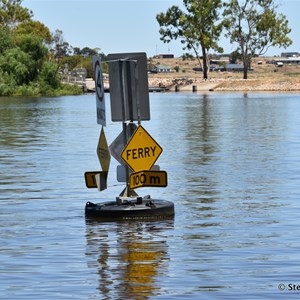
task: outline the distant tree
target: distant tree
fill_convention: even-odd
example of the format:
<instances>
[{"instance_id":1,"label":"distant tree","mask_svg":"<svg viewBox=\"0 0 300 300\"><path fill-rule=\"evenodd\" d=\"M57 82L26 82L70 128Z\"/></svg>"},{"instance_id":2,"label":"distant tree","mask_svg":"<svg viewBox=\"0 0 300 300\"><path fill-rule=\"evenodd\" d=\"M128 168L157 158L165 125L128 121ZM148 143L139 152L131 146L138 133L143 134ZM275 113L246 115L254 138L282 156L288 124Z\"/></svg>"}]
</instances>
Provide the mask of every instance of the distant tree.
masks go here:
<instances>
[{"instance_id":1,"label":"distant tree","mask_svg":"<svg viewBox=\"0 0 300 300\"><path fill-rule=\"evenodd\" d=\"M99 48L93 48L85 47L81 49L78 47L73 47L73 55L77 55L90 56L90 57L96 55L103 55L103 53L101 53L101 49Z\"/></svg>"},{"instance_id":2,"label":"distant tree","mask_svg":"<svg viewBox=\"0 0 300 300\"><path fill-rule=\"evenodd\" d=\"M95 50L88 47L84 47L81 51L81 53L80 54L84 56L89 56L98 55L98 52Z\"/></svg>"},{"instance_id":3,"label":"distant tree","mask_svg":"<svg viewBox=\"0 0 300 300\"><path fill-rule=\"evenodd\" d=\"M32 16L32 12L28 9L21 6L23 0L0 0L0 27L7 27L12 28L23 22L30 20Z\"/></svg>"},{"instance_id":4,"label":"distant tree","mask_svg":"<svg viewBox=\"0 0 300 300\"><path fill-rule=\"evenodd\" d=\"M230 63L235 64L236 64L238 60L242 60L242 56L240 52L238 51L233 51L230 55Z\"/></svg>"},{"instance_id":5,"label":"distant tree","mask_svg":"<svg viewBox=\"0 0 300 300\"><path fill-rule=\"evenodd\" d=\"M73 70L73 69L78 67L80 65L81 59L82 57L79 55L70 55L72 56L67 56L62 59L61 64L63 65L67 65L68 69L69 70Z\"/></svg>"},{"instance_id":6,"label":"distant tree","mask_svg":"<svg viewBox=\"0 0 300 300\"><path fill-rule=\"evenodd\" d=\"M46 44L50 44L52 41L52 36L50 31L48 27L47 27L42 23L38 21L29 20L20 24L14 29L14 33L17 35L22 35L30 33L30 34L35 35L41 38Z\"/></svg>"},{"instance_id":7,"label":"distant tree","mask_svg":"<svg viewBox=\"0 0 300 300\"><path fill-rule=\"evenodd\" d=\"M78 47L73 47L73 55L81 55L81 49Z\"/></svg>"},{"instance_id":8,"label":"distant tree","mask_svg":"<svg viewBox=\"0 0 300 300\"><path fill-rule=\"evenodd\" d=\"M0 27L0 55L3 54L4 51L13 46L13 41L11 32L9 28L5 27Z\"/></svg>"},{"instance_id":9,"label":"distant tree","mask_svg":"<svg viewBox=\"0 0 300 300\"><path fill-rule=\"evenodd\" d=\"M223 52L222 48L218 46L218 42L222 29L222 24L219 20L219 13L222 6L222 0L183 0L186 11L185 12L175 5L169 8L166 13L161 13L156 16L156 18L160 26L160 30L161 40L168 44L172 40L181 39L181 43L186 46L182 49L191 49L193 50L201 67L201 58L203 65L203 78L208 79L208 54L211 49L219 52ZM201 50L201 54L199 54L199 47Z\"/></svg>"},{"instance_id":10,"label":"distant tree","mask_svg":"<svg viewBox=\"0 0 300 300\"><path fill-rule=\"evenodd\" d=\"M52 38L53 44L50 51L52 52L54 57L58 64L59 63L60 64L62 58L70 55L72 51L71 48L71 47L64 39L62 30L56 29L57 30L53 33Z\"/></svg>"},{"instance_id":11,"label":"distant tree","mask_svg":"<svg viewBox=\"0 0 300 300\"><path fill-rule=\"evenodd\" d=\"M236 43L238 47L237 51L241 54L244 67L243 78L247 80L248 74L248 70L251 64L251 60L254 55L260 55L265 54L268 49L272 46L287 47L293 43L287 36L292 30L288 27L288 22L285 16L281 14L277 14L276 10L278 6L274 0L231 0L225 4L225 8L223 13L224 19L224 25L227 31L226 35L230 40L231 43Z\"/></svg>"},{"instance_id":12,"label":"distant tree","mask_svg":"<svg viewBox=\"0 0 300 300\"><path fill-rule=\"evenodd\" d=\"M193 55L189 53L186 53L182 55L182 59L185 60L194 60L194 56Z\"/></svg>"}]
</instances>

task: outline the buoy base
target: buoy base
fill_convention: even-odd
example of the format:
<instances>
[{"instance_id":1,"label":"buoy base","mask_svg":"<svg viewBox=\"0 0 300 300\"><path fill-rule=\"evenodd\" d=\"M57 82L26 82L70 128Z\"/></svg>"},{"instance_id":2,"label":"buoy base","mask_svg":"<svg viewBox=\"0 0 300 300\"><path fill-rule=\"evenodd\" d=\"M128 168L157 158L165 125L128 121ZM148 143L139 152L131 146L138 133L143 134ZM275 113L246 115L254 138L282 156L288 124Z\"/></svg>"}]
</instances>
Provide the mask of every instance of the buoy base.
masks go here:
<instances>
[{"instance_id":1,"label":"buoy base","mask_svg":"<svg viewBox=\"0 0 300 300\"><path fill-rule=\"evenodd\" d=\"M173 219L175 214L174 209L174 203L170 201L139 197L135 198L123 198L117 197L117 201L112 201L94 204L95 203L88 202L86 203L85 210L86 217L96 218L100 221L120 221L143 220L158 220Z\"/></svg>"}]
</instances>

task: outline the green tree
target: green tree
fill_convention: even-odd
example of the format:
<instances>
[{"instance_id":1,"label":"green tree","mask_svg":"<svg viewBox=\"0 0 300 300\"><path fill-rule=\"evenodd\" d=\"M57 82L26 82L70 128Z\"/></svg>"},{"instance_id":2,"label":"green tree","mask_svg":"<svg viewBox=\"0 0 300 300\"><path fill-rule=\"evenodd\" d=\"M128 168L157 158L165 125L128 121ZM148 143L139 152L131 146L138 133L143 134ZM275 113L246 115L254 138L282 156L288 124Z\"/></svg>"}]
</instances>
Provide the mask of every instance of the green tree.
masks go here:
<instances>
[{"instance_id":1,"label":"green tree","mask_svg":"<svg viewBox=\"0 0 300 300\"><path fill-rule=\"evenodd\" d=\"M9 96L13 95L13 93L16 87L16 83L13 75L6 72L3 72L0 67L0 96ZM0 56L0 60L1 62L1 58Z\"/></svg>"},{"instance_id":2,"label":"green tree","mask_svg":"<svg viewBox=\"0 0 300 300\"><path fill-rule=\"evenodd\" d=\"M70 55L71 51L69 43L66 42L63 35L63 31L58 29L57 28L55 32L52 36L53 45L51 50L54 55L54 57L58 64L60 64L62 58L63 58Z\"/></svg>"},{"instance_id":3,"label":"green tree","mask_svg":"<svg viewBox=\"0 0 300 300\"><path fill-rule=\"evenodd\" d=\"M83 47L85 48L81 49L81 53L80 54L84 56L89 56L98 55L98 53L97 49L92 49L88 47Z\"/></svg>"},{"instance_id":4,"label":"green tree","mask_svg":"<svg viewBox=\"0 0 300 300\"><path fill-rule=\"evenodd\" d=\"M56 31L56 35L52 36L48 28L40 22L32 20L32 12L21 6L22 0L0 0L0 96L5 95L9 96L14 95L54 95L77 94L83 91L77 86L64 85L61 83L58 64L53 60L49 59L51 56L49 50L51 44L56 37L53 51L56 56L57 60L62 56L69 54L70 46L63 40L62 31Z\"/></svg>"},{"instance_id":5,"label":"green tree","mask_svg":"<svg viewBox=\"0 0 300 300\"><path fill-rule=\"evenodd\" d=\"M21 6L23 0L0 0L0 27L4 27L3 26L7 27L12 28L23 22L30 20L32 16L32 12L28 9Z\"/></svg>"},{"instance_id":6,"label":"green tree","mask_svg":"<svg viewBox=\"0 0 300 300\"><path fill-rule=\"evenodd\" d=\"M11 47L5 50L0 56L0 69L5 73L10 75L14 77L17 85L26 85L31 82L36 80L39 72L47 56L48 51L46 47L43 43L41 38L30 34L25 35L15 36L15 44Z\"/></svg>"},{"instance_id":7,"label":"green tree","mask_svg":"<svg viewBox=\"0 0 300 300\"><path fill-rule=\"evenodd\" d=\"M169 8L166 13L161 13L156 16L156 18L160 26L160 30L161 40L168 44L172 40L181 39L181 43L184 45L184 49L193 50L201 67L201 58L203 65L203 78L208 79L208 54L211 49L219 52L223 52L222 48L218 46L218 42L222 29L222 22L219 22L219 13L222 6L222 0L183 0L186 11L185 12L175 5ZM201 56L199 53L199 47L201 50Z\"/></svg>"},{"instance_id":8,"label":"green tree","mask_svg":"<svg viewBox=\"0 0 300 300\"><path fill-rule=\"evenodd\" d=\"M16 38L16 46L18 46L21 50L30 55L31 59L35 61L37 63L37 67L46 58L48 51L48 50L44 44L43 45L42 39L35 35L31 34L23 34L25 35L21 35Z\"/></svg>"},{"instance_id":9,"label":"green tree","mask_svg":"<svg viewBox=\"0 0 300 300\"><path fill-rule=\"evenodd\" d=\"M47 27L42 23L38 21L29 20L18 25L14 30L14 34L18 35L22 35L30 33L31 34L40 37L46 44L50 44L52 41L52 36L50 31L48 27Z\"/></svg>"},{"instance_id":10,"label":"green tree","mask_svg":"<svg viewBox=\"0 0 300 300\"><path fill-rule=\"evenodd\" d=\"M60 85L60 78L58 75L58 65L55 63L50 61L43 64L38 80L42 86L42 88L45 92L46 89L53 88L58 88Z\"/></svg>"},{"instance_id":11,"label":"green tree","mask_svg":"<svg viewBox=\"0 0 300 300\"><path fill-rule=\"evenodd\" d=\"M247 80L248 74L248 70L251 65L252 56L265 54L270 47L276 46L285 48L292 44L292 42L287 35L292 31L288 26L288 22L285 16L276 12L278 6L274 0L245 0L241 1L237 0L230 0L226 5L223 13L224 19L224 25L226 29L226 35L230 40L231 43L236 43L238 47L237 51L241 54L244 67L243 78Z\"/></svg>"},{"instance_id":12,"label":"green tree","mask_svg":"<svg viewBox=\"0 0 300 300\"><path fill-rule=\"evenodd\" d=\"M0 55L3 54L4 51L12 47L13 45L13 41L12 37L11 32L8 27L0 27Z\"/></svg>"},{"instance_id":13,"label":"green tree","mask_svg":"<svg viewBox=\"0 0 300 300\"><path fill-rule=\"evenodd\" d=\"M27 84L33 79L36 72L34 61L30 57L30 55L26 53L19 48L15 47L5 51L4 55L0 56L0 68L3 72L14 76L17 85Z\"/></svg>"}]
</instances>

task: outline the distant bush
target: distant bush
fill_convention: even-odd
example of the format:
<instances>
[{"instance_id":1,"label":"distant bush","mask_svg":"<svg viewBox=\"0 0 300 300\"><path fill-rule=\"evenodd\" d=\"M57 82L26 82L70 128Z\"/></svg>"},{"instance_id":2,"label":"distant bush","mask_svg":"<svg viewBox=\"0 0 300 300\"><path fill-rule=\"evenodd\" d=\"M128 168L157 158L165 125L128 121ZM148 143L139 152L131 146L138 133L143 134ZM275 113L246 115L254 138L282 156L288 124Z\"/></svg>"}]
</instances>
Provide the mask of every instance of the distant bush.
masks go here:
<instances>
[{"instance_id":1,"label":"distant bush","mask_svg":"<svg viewBox=\"0 0 300 300\"><path fill-rule=\"evenodd\" d=\"M56 95L54 96L60 96L73 94L71 95L79 95L83 93L83 92L80 86L76 85L64 84L62 84L60 88L56 90Z\"/></svg>"},{"instance_id":2,"label":"distant bush","mask_svg":"<svg viewBox=\"0 0 300 300\"><path fill-rule=\"evenodd\" d=\"M38 96L40 95L38 86L36 84L30 83L29 85L25 85L19 86L15 89L13 94L16 96Z\"/></svg>"}]
</instances>

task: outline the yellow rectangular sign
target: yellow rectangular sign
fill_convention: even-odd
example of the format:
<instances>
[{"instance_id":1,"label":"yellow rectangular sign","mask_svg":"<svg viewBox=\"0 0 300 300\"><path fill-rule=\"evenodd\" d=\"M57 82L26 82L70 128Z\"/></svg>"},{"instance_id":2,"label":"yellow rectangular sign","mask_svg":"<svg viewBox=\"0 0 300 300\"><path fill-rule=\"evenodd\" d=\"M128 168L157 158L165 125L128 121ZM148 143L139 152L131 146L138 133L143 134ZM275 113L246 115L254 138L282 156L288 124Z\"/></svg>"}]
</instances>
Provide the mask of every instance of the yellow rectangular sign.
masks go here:
<instances>
[{"instance_id":1,"label":"yellow rectangular sign","mask_svg":"<svg viewBox=\"0 0 300 300\"><path fill-rule=\"evenodd\" d=\"M85 172L84 177L85 175L85 179L86 187L89 188L97 188L97 184L95 176L98 174L100 174L100 171L96 171L94 172Z\"/></svg>"},{"instance_id":2,"label":"yellow rectangular sign","mask_svg":"<svg viewBox=\"0 0 300 300\"><path fill-rule=\"evenodd\" d=\"M86 187L89 188L97 188L101 191L107 188L107 172L96 171L93 171L89 172L85 172L84 177L85 175L85 179ZM97 182L97 175L98 177L98 185Z\"/></svg>"},{"instance_id":3,"label":"yellow rectangular sign","mask_svg":"<svg viewBox=\"0 0 300 300\"><path fill-rule=\"evenodd\" d=\"M141 187L166 187L167 185L167 173L164 171L138 171L140 172L131 173L129 177L129 189L133 189Z\"/></svg>"}]
</instances>

